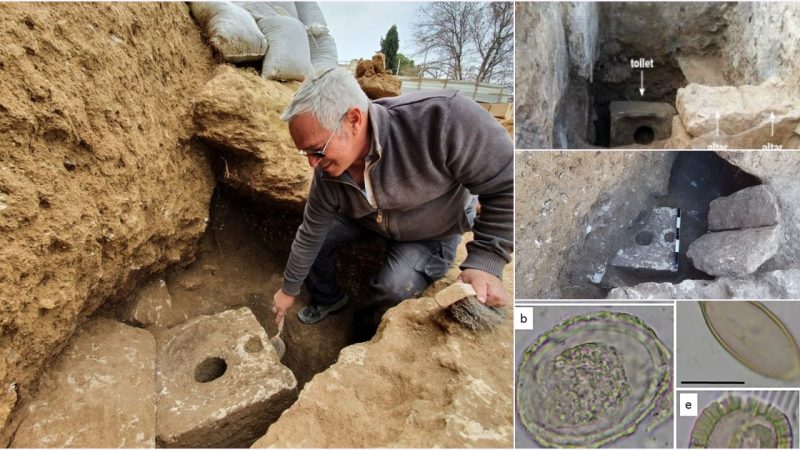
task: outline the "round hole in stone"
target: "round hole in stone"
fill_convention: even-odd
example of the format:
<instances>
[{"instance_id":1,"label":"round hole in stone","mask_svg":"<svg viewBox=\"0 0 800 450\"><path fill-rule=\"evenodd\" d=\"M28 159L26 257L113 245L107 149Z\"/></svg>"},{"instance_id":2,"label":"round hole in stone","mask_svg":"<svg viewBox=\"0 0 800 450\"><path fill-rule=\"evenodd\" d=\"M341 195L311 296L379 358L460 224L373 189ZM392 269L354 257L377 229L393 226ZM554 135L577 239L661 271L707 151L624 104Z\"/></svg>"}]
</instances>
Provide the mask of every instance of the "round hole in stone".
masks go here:
<instances>
[{"instance_id":1,"label":"round hole in stone","mask_svg":"<svg viewBox=\"0 0 800 450\"><path fill-rule=\"evenodd\" d=\"M256 336L251 336L245 345L245 350L249 353L257 353L263 350L263 346L262 342L260 338Z\"/></svg>"},{"instance_id":2,"label":"round hole in stone","mask_svg":"<svg viewBox=\"0 0 800 450\"><path fill-rule=\"evenodd\" d=\"M206 383L221 377L227 371L227 364L224 359L217 357L208 357L196 366L194 375L197 382L202 383Z\"/></svg>"},{"instance_id":3,"label":"round hole in stone","mask_svg":"<svg viewBox=\"0 0 800 450\"><path fill-rule=\"evenodd\" d=\"M635 242L639 245L647 246L651 244L654 236L652 232L644 230L636 234L635 238Z\"/></svg>"},{"instance_id":4,"label":"round hole in stone","mask_svg":"<svg viewBox=\"0 0 800 450\"><path fill-rule=\"evenodd\" d=\"M635 130L634 135L634 141L638 144L649 144L654 141L655 135L653 128L648 126L640 126Z\"/></svg>"},{"instance_id":5,"label":"round hole in stone","mask_svg":"<svg viewBox=\"0 0 800 450\"><path fill-rule=\"evenodd\" d=\"M674 242L676 236L674 231L667 231L663 236L664 240L667 242Z\"/></svg>"}]
</instances>

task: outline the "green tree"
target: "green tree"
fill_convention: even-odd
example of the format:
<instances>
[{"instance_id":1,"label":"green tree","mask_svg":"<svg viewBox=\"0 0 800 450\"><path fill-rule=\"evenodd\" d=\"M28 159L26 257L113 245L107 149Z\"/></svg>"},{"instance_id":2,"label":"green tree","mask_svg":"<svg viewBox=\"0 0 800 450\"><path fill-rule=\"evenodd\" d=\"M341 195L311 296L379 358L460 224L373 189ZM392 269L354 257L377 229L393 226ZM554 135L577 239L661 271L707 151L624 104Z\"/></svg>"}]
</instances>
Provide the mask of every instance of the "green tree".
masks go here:
<instances>
[{"instance_id":1,"label":"green tree","mask_svg":"<svg viewBox=\"0 0 800 450\"><path fill-rule=\"evenodd\" d=\"M392 25L384 38L383 36L380 41L380 46L381 52L385 55L387 67L389 69L393 72L395 72L397 68L397 55L399 47L399 38L396 25Z\"/></svg>"},{"instance_id":2,"label":"green tree","mask_svg":"<svg viewBox=\"0 0 800 450\"><path fill-rule=\"evenodd\" d=\"M404 54L398 52L397 57L397 64L399 68L399 74L409 76L419 76L419 68L415 64L415 60L407 58Z\"/></svg>"}]
</instances>

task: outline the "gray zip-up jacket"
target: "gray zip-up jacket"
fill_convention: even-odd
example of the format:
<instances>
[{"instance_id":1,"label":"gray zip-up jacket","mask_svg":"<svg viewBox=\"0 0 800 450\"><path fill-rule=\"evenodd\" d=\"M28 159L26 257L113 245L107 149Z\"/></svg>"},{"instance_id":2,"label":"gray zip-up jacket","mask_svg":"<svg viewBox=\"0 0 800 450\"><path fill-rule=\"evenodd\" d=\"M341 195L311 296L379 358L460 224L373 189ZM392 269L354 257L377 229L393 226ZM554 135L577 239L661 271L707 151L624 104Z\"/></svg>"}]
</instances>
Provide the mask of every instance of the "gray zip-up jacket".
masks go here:
<instances>
[{"instance_id":1,"label":"gray zip-up jacket","mask_svg":"<svg viewBox=\"0 0 800 450\"><path fill-rule=\"evenodd\" d=\"M346 172L340 177L328 177L319 167L315 171L302 225L298 229L284 275L283 291L291 295L298 294L337 214L353 217L362 225L391 240L408 241L439 239L473 230L475 239L467 244L468 256L460 267L478 269L500 277L513 249L513 143L505 129L486 111L474 101L454 91L443 91L425 91L374 101L369 107L368 118L372 133L372 144L366 159L366 192L359 187ZM477 195L482 212L471 228L465 209L472 195Z\"/></svg>"}]
</instances>

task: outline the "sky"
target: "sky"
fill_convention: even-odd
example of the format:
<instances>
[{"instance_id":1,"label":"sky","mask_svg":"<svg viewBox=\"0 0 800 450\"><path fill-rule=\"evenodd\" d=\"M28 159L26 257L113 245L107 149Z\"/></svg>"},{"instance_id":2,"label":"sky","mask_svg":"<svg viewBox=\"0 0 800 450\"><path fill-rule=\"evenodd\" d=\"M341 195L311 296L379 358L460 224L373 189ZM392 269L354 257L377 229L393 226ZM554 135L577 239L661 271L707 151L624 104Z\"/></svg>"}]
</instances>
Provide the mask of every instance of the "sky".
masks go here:
<instances>
[{"instance_id":1,"label":"sky","mask_svg":"<svg viewBox=\"0 0 800 450\"><path fill-rule=\"evenodd\" d=\"M399 52L412 59L422 60L422 55L417 58L413 57L414 48L411 37L411 24L414 20L416 10L424 2L334 2L320 1L319 5L323 12L330 31L336 42L339 62L343 62L361 58L368 59L380 48L380 40L393 24L397 26L400 43Z\"/></svg>"}]
</instances>

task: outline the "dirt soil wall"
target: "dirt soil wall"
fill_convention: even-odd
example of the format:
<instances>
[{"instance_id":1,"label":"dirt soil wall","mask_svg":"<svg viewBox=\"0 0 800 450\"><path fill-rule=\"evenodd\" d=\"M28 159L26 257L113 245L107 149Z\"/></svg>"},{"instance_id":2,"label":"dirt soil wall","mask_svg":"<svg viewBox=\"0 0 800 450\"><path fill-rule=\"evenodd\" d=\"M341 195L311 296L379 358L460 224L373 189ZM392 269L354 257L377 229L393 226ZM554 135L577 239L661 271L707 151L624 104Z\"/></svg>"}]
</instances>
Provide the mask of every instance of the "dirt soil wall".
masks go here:
<instances>
[{"instance_id":1,"label":"dirt soil wall","mask_svg":"<svg viewBox=\"0 0 800 450\"><path fill-rule=\"evenodd\" d=\"M0 237L0 430L5 424L16 403L31 397L37 375L70 336L79 322L103 303L127 295L141 278L192 257L206 220L214 181L206 158L188 142L193 134L190 98L209 79L213 65L212 55L184 3L10 4L0 4ZM0 434L0 443L7 442L8 430Z\"/></svg>"}]
</instances>

